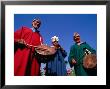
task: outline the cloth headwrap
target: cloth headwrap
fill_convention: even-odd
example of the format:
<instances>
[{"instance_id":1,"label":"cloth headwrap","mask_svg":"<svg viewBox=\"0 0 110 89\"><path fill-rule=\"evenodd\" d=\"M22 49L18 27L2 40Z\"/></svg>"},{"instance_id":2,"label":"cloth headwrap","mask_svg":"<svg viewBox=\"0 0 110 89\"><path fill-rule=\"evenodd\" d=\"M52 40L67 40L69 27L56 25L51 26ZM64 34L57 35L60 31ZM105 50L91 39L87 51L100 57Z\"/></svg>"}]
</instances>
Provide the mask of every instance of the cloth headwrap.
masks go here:
<instances>
[{"instance_id":1,"label":"cloth headwrap","mask_svg":"<svg viewBox=\"0 0 110 89\"><path fill-rule=\"evenodd\" d=\"M40 19L35 19L37 18L33 19L33 21L31 22L38 21L40 22L41 25L41 23Z\"/></svg>"},{"instance_id":2,"label":"cloth headwrap","mask_svg":"<svg viewBox=\"0 0 110 89\"><path fill-rule=\"evenodd\" d=\"M80 36L76 31L74 34L74 38L76 36Z\"/></svg>"},{"instance_id":3,"label":"cloth headwrap","mask_svg":"<svg viewBox=\"0 0 110 89\"><path fill-rule=\"evenodd\" d=\"M52 42L57 41L58 43L59 39L57 36L54 36L51 38Z\"/></svg>"}]
</instances>

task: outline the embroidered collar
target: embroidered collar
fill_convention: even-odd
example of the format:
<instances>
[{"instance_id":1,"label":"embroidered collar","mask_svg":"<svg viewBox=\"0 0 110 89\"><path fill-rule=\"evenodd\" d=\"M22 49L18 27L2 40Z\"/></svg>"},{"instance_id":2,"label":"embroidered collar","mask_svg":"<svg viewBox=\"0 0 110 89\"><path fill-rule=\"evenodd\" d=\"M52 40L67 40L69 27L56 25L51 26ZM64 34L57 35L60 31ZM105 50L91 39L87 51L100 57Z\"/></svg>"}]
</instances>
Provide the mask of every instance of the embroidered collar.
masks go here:
<instances>
[{"instance_id":1,"label":"embroidered collar","mask_svg":"<svg viewBox=\"0 0 110 89\"><path fill-rule=\"evenodd\" d=\"M75 44L80 45L84 43L85 42L82 42L78 43Z\"/></svg>"}]
</instances>

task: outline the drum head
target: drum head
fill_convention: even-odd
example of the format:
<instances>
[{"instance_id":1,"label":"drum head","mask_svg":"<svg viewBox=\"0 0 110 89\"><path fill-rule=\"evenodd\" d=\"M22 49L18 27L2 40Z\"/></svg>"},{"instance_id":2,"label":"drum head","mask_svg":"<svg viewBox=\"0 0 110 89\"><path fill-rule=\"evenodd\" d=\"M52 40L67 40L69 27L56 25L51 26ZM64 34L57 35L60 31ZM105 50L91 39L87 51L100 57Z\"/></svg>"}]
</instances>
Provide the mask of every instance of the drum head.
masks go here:
<instances>
[{"instance_id":1,"label":"drum head","mask_svg":"<svg viewBox=\"0 0 110 89\"><path fill-rule=\"evenodd\" d=\"M35 48L35 54L37 59L39 59L39 63L40 62L44 63L50 61L50 59L53 59L56 52L56 49L53 47L48 46L43 44L44 45L40 45Z\"/></svg>"},{"instance_id":2,"label":"drum head","mask_svg":"<svg viewBox=\"0 0 110 89\"><path fill-rule=\"evenodd\" d=\"M83 64L84 68L89 69L95 68L97 65L97 59L95 54L89 54L85 56L83 60Z\"/></svg>"},{"instance_id":3,"label":"drum head","mask_svg":"<svg viewBox=\"0 0 110 89\"><path fill-rule=\"evenodd\" d=\"M45 45L40 45L36 48L35 49L35 50L38 54L43 55L51 55L55 54L56 51L54 47L52 47Z\"/></svg>"}]
</instances>

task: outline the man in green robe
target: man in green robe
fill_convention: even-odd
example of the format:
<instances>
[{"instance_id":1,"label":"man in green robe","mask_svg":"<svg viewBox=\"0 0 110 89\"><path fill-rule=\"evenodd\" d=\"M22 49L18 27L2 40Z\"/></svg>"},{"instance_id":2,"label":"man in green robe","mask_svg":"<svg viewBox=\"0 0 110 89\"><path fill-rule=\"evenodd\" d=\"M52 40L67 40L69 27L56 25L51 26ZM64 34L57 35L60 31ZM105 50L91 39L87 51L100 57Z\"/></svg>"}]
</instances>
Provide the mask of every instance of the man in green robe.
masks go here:
<instances>
[{"instance_id":1,"label":"man in green robe","mask_svg":"<svg viewBox=\"0 0 110 89\"><path fill-rule=\"evenodd\" d=\"M89 73L83 66L83 59L85 55L85 49L89 50L92 54L95 54L97 52L92 48L85 42L81 42L80 39L80 35L76 32L75 31L73 38L75 42L75 44L71 46L69 55L68 59L71 66L74 66L76 76L93 76L97 74L96 72L98 71L95 70L91 70Z\"/></svg>"}]
</instances>

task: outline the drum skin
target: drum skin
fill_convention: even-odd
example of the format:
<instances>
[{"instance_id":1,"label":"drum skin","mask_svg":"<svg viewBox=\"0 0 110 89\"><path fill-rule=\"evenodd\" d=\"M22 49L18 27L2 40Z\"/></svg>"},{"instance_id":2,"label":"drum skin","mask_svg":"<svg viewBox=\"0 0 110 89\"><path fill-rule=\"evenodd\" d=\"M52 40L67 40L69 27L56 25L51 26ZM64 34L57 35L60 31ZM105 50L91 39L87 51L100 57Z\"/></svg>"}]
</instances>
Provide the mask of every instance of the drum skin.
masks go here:
<instances>
[{"instance_id":1,"label":"drum skin","mask_svg":"<svg viewBox=\"0 0 110 89\"><path fill-rule=\"evenodd\" d=\"M39 60L41 62L48 62L51 58L52 60L56 52L56 49L53 47L48 46L44 44L42 45L40 45L35 48L35 55Z\"/></svg>"},{"instance_id":2,"label":"drum skin","mask_svg":"<svg viewBox=\"0 0 110 89\"><path fill-rule=\"evenodd\" d=\"M36 48L35 49L36 52L41 55L51 55L55 54L56 51L54 47L52 47L42 44L44 45L40 45Z\"/></svg>"},{"instance_id":3,"label":"drum skin","mask_svg":"<svg viewBox=\"0 0 110 89\"><path fill-rule=\"evenodd\" d=\"M84 68L88 69L92 69L96 68L97 64L97 59L95 54L89 54L85 56L83 60L83 64Z\"/></svg>"}]
</instances>

